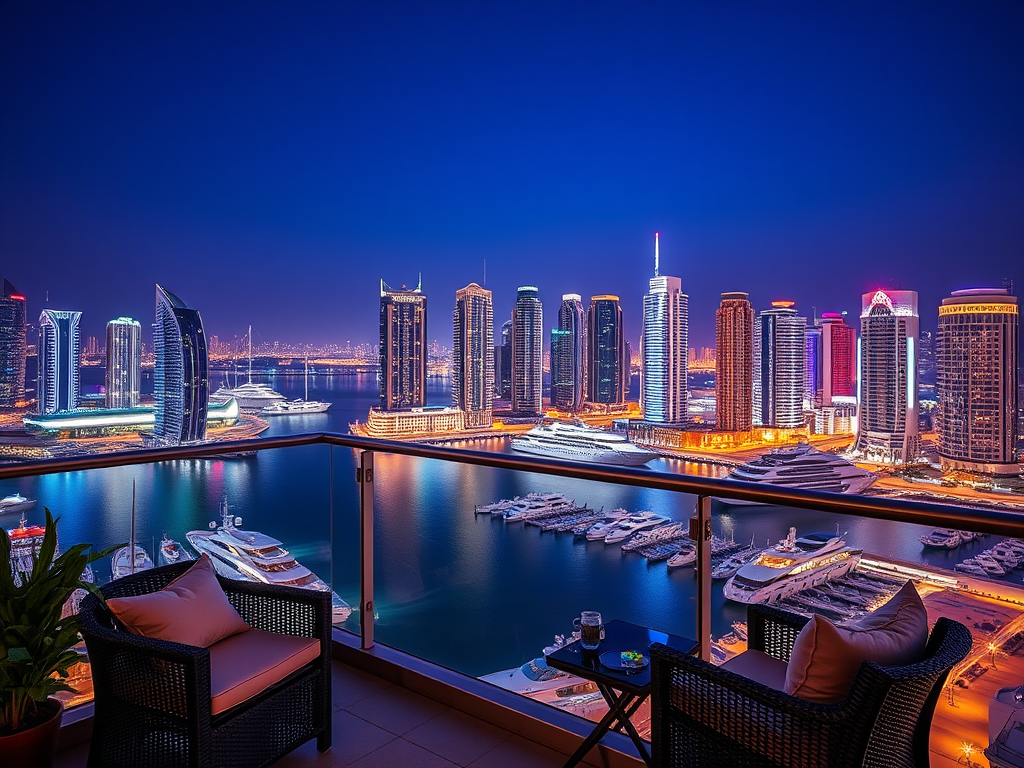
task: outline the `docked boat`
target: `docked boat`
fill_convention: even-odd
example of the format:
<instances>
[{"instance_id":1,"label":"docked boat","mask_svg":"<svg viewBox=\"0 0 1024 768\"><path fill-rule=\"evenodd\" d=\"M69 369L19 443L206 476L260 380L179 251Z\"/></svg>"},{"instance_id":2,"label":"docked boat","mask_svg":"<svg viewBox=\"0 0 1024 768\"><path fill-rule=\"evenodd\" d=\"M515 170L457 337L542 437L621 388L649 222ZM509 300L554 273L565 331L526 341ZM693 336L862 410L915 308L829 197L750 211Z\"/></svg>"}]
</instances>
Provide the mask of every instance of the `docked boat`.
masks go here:
<instances>
[{"instance_id":1,"label":"docked boat","mask_svg":"<svg viewBox=\"0 0 1024 768\"><path fill-rule=\"evenodd\" d=\"M20 587L24 582L25 577L32 572L36 558L40 552L45 534L45 526L29 526L23 513L16 528L7 531L11 543L10 556L10 567L15 586ZM87 594L84 589L79 588L74 590L62 608L62 618L77 613L81 601ZM81 581L94 583L94 576L91 566L87 564L80 576ZM54 551L54 558L60 555L60 546L58 541Z\"/></svg>"},{"instance_id":2,"label":"docked boat","mask_svg":"<svg viewBox=\"0 0 1024 768\"><path fill-rule=\"evenodd\" d=\"M668 568L676 568L694 564L697 557L696 548L692 546L684 546L679 552L668 559L667 564Z\"/></svg>"},{"instance_id":3,"label":"docked boat","mask_svg":"<svg viewBox=\"0 0 1024 768\"><path fill-rule=\"evenodd\" d=\"M111 558L111 565L112 579L118 579L142 571L154 568L154 562L144 548L138 545L120 547ZM129 552L134 548L134 564Z\"/></svg>"},{"instance_id":4,"label":"docked boat","mask_svg":"<svg viewBox=\"0 0 1024 768\"><path fill-rule=\"evenodd\" d=\"M670 521L668 517L657 515L652 512L646 511L629 517L617 523L607 535L604 540L605 544L613 544L621 542L641 531L661 525Z\"/></svg>"},{"instance_id":5,"label":"docked boat","mask_svg":"<svg viewBox=\"0 0 1024 768\"><path fill-rule=\"evenodd\" d=\"M727 479L737 480L781 488L814 491L855 494L862 492L877 480L878 475L862 469L838 455L818 450L806 443L777 449L735 468L728 474ZM725 498L721 498L724 503L741 505L760 503Z\"/></svg>"},{"instance_id":6,"label":"docked boat","mask_svg":"<svg viewBox=\"0 0 1024 768\"><path fill-rule=\"evenodd\" d=\"M159 544L158 553L158 558L161 565L168 565L176 563L195 560L194 555L176 540L170 539L165 532Z\"/></svg>"},{"instance_id":7,"label":"docked boat","mask_svg":"<svg viewBox=\"0 0 1024 768\"><path fill-rule=\"evenodd\" d=\"M943 549L952 549L959 546L961 542L961 537L957 530L938 528L933 530L930 534L920 537L919 540L925 547Z\"/></svg>"},{"instance_id":8,"label":"docked boat","mask_svg":"<svg viewBox=\"0 0 1024 768\"><path fill-rule=\"evenodd\" d=\"M253 410L260 411L271 404L286 401L285 397L266 384L252 383L252 329L250 325L247 333L248 343L248 378L246 383L232 387L226 385L219 388L210 398L213 402L223 403L233 398L237 401L239 409L251 411Z\"/></svg>"},{"instance_id":9,"label":"docked boat","mask_svg":"<svg viewBox=\"0 0 1024 768\"><path fill-rule=\"evenodd\" d=\"M17 492L0 499L0 514L10 513L27 510L31 508L36 504L36 500L27 498Z\"/></svg>"},{"instance_id":10,"label":"docked boat","mask_svg":"<svg viewBox=\"0 0 1024 768\"><path fill-rule=\"evenodd\" d=\"M763 551L757 559L743 567L725 583L724 592L725 598L742 603L775 603L791 595L845 575L855 568L861 557L862 550L848 546L839 534L812 533L797 538L795 528L790 528L788 536L774 547Z\"/></svg>"},{"instance_id":11,"label":"docked boat","mask_svg":"<svg viewBox=\"0 0 1024 768\"><path fill-rule=\"evenodd\" d=\"M519 452L543 457L612 465L641 466L658 457L656 453L635 445L623 434L589 427L581 422L573 423L555 421L539 425L524 434L511 439L511 448Z\"/></svg>"},{"instance_id":12,"label":"docked boat","mask_svg":"<svg viewBox=\"0 0 1024 768\"><path fill-rule=\"evenodd\" d=\"M729 578L736 574L742 567L752 562L755 558L760 556L761 550L754 546L752 538L750 546L729 556L723 561L713 567L711 573L712 579L718 580Z\"/></svg>"},{"instance_id":13,"label":"docked boat","mask_svg":"<svg viewBox=\"0 0 1024 768\"><path fill-rule=\"evenodd\" d=\"M221 526L211 521L210 530L193 530L186 534L187 540L196 551L209 555L218 573L227 578L298 587L319 591L332 591L332 623L341 623L349 618L352 608L323 581L295 559L278 540L260 533L240 529L241 519L232 515L225 497L220 508Z\"/></svg>"},{"instance_id":14,"label":"docked boat","mask_svg":"<svg viewBox=\"0 0 1024 768\"><path fill-rule=\"evenodd\" d=\"M971 575L985 577L989 575L985 569L973 559L969 559L955 565L954 567L957 571Z\"/></svg>"},{"instance_id":15,"label":"docked boat","mask_svg":"<svg viewBox=\"0 0 1024 768\"><path fill-rule=\"evenodd\" d=\"M305 392L303 398L289 401L279 400L267 405L260 410L260 416L281 416L317 414L326 412L330 407L331 403L322 401L310 401L308 390L308 359L307 359L304 372L305 380Z\"/></svg>"}]
</instances>

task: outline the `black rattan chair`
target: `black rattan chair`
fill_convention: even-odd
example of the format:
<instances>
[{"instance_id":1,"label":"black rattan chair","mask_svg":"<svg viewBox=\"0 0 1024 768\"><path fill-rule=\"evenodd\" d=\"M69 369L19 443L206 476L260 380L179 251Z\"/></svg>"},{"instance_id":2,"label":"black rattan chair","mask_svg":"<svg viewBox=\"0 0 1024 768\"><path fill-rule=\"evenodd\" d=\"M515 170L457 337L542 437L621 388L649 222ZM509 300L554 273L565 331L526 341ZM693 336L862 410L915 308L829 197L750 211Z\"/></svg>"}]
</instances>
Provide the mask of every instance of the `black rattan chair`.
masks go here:
<instances>
[{"instance_id":1,"label":"black rattan chair","mask_svg":"<svg viewBox=\"0 0 1024 768\"><path fill-rule=\"evenodd\" d=\"M80 611L81 632L87 644L95 692L95 710L89 768L140 768L147 766L194 768L253 768L267 765L315 736L319 752L331 746L331 593L218 578L231 603L251 627L271 632L320 639L320 656L260 694L216 716L211 714L210 653L208 649L137 636L119 628L101 602L92 595L83 601ZM116 580L101 589L106 598L133 596L158 591L194 563L189 562L156 568Z\"/></svg>"},{"instance_id":2,"label":"black rattan chair","mask_svg":"<svg viewBox=\"0 0 1024 768\"><path fill-rule=\"evenodd\" d=\"M959 623L941 617L931 632L924 660L904 667L883 667L864 661L845 700L834 704L818 704L787 694L656 643L652 648L652 750L655 767L709 766L828 767L864 766L894 768L928 767L928 739L934 707L951 668L967 656L973 642L969 630ZM809 619L765 606L748 607L748 647L787 662L799 631Z\"/></svg>"}]
</instances>

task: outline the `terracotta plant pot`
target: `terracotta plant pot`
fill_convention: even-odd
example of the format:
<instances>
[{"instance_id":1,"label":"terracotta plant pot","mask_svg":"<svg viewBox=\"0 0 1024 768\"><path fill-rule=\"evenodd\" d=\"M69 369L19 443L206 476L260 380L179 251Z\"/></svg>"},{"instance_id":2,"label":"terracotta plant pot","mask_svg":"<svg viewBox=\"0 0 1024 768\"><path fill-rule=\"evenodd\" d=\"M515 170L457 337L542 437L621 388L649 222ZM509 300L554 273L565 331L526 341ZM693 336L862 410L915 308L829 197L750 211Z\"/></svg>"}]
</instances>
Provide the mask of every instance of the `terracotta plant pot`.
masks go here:
<instances>
[{"instance_id":1,"label":"terracotta plant pot","mask_svg":"<svg viewBox=\"0 0 1024 768\"><path fill-rule=\"evenodd\" d=\"M32 728L7 736L0 736L0 760L6 765L28 768L51 768L56 750L63 709L61 702L51 698L45 703L52 712L52 716L45 722Z\"/></svg>"}]
</instances>

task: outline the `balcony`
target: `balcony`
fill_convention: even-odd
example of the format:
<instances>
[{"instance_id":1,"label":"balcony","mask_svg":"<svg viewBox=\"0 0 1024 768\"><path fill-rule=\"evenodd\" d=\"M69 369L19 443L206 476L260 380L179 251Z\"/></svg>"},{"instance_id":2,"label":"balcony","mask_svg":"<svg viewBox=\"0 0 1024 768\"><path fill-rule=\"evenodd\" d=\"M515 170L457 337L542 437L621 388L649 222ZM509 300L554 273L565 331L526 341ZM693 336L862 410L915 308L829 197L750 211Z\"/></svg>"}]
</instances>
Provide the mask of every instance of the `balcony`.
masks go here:
<instances>
[{"instance_id":1,"label":"balcony","mask_svg":"<svg viewBox=\"0 0 1024 768\"><path fill-rule=\"evenodd\" d=\"M970 614L963 601L986 601L985 619L973 618L978 646L971 658L989 673L971 689L948 687L948 700L940 701L933 726L932 765L954 764L962 741L984 748L985 714L976 691L1005 677L1014 664L985 655L989 640L1008 641L1021 620L1024 594L1010 584L954 576L950 562L908 562L919 535L940 527L1024 537L1024 520L1012 513L882 499L779 490L702 477L586 465L327 434L314 434L210 446L148 451L0 468L0 481L38 499L64 517L60 528L63 546L86 540L105 547L128 539L135 479L137 540L152 554L160 532L179 540L217 520L214 511L226 492L236 526L273 536L356 610L334 630L334 750L320 757L309 743L281 761L279 765L374 765L404 760L411 765L562 765L603 713L599 698L583 694L556 698L556 707L479 679L530 662L585 609L700 640L700 656L718 663L743 643L723 640L744 614L712 581L711 534L744 542L755 522L758 541L780 539L789 527L849 531L879 583L912 576L929 585L929 612ZM474 514L474 507L533 491L559 492L581 506L654 510L686 525L694 517L696 567L675 569L614 547L575 542L572 536ZM69 712L60 765L84 765L91 707L87 702ZM592 765L641 765L627 737L612 733L587 758ZM786 510L712 505L719 498L783 505ZM648 710L642 708L633 721L643 734L649 733ZM950 678L976 682L965 668ZM215 458L256 451L257 458ZM98 581L108 577L100 563Z\"/></svg>"}]
</instances>

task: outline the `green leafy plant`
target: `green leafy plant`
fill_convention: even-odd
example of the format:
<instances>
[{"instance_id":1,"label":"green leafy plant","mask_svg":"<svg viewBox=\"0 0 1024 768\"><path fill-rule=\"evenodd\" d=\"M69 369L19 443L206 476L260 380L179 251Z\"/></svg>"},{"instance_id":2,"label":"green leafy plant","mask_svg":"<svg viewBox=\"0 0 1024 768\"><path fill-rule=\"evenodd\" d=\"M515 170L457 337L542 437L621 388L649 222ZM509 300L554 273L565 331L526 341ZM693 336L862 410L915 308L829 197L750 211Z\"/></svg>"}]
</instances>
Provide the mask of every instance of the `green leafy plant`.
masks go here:
<instances>
[{"instance_id":1,"label":"green leafy plant","mask_svg":"<svg viewBox=\"0 0 1024 768\"><path fill-rule=\"evenodd\" d=\"M95 585L81 581L81 575L88 564L111 553L117 547L94 553L90 544L78 544L57 556L57 521L47 507L45 533L38 553L34 553L32 571L21 578L20 587L15 581L11 565L12 543L6 531L0 526L0 735L14 733L29 726L39 707L51 695L59 691L74 691L65 681L70 667L83 659L71 648L78 642L79 632L77 616L62 617L63 606L76 589L82 588L102 597Z\"/></svg>"}]
</instances>

